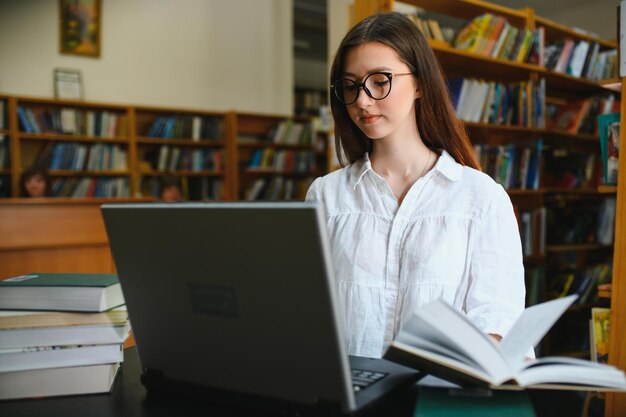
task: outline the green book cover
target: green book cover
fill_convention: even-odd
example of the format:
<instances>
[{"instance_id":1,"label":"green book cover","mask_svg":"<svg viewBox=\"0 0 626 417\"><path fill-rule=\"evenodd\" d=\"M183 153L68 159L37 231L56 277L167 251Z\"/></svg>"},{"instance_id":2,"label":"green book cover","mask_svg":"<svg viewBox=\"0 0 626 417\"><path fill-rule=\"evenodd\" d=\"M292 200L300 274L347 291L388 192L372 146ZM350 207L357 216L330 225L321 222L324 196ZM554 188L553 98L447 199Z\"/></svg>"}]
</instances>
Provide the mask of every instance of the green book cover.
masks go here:
<instances>
[{"instance_id":1,"label":"green book cover","mask_svg":"<svg viewBox=\"0 0 626 417\"><path fill-rule=\"evenodd\" d=\"M99 274L77 273L32 273L16 277L0 281L0 286L9 287L108 287L119 282L116 274Z\"/></svg>"},{"instance_id":2,"label":"green book cover","mask_svg":"<svg viewBox=\"0 0 626 417\"><path fill-rule=\"evenodd\" d=\"M474 416L485 417L534 417L535 413L532 403L526 391L514 391L486 390L490 395L472 395L469 391L457 390L451 390L444 388L420 387L414 417L438 417L457 416L470 417Z\"/></svg>"}]
</instances>

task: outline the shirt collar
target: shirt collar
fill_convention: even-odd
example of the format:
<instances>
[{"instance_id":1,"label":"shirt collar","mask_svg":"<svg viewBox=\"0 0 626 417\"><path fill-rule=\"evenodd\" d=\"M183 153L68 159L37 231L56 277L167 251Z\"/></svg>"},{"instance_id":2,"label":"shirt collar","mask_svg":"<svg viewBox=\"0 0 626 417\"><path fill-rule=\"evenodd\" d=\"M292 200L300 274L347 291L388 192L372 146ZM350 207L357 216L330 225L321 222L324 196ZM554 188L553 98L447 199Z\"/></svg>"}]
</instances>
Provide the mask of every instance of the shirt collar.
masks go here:
<instances>
[{"instance_id":1,"label":"shirt collar","mask_svg":"<svg viewBox=\"0 0 626 417\"><path fill-rule=\"evenodd\" d=\"M441 173L452 182L456 182L460 180L463 166L457 162L444 150L442 150L441 154L433 169ZM352 174L352 185L354 190L358 186L362 179L368 171L372 171L372 165L367 151L362 158L353 164Z\"/></svg>"}]
</instances>

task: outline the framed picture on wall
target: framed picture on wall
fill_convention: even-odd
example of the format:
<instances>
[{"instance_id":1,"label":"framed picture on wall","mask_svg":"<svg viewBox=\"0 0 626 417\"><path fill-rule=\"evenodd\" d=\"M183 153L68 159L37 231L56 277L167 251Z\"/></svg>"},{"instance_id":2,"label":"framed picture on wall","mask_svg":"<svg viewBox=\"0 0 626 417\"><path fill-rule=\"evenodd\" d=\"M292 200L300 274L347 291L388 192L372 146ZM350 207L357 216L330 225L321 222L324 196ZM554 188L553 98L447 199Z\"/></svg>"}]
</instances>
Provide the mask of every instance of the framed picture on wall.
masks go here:
<instances>
[{"instance_id":1,"label":"framed picture on wall","mask_svg":"<svg viewBox=\"0 0 626 417\"><path fill-rule=\"evenodd\" d=\"M100 56L101 0L59 0L60 26L60 52L64 54L98 57Z\"/></svg>"},{"instance_id":2,"label":"framed picture on wall","mask_svg":"<svg viewBox=\"0 0 626 417\"><path fill-rule=\"evenodd\" d=\"M79 100L83 99L83 82L81 70L72 69L55 68L53 73L54 75L54 87L55 97L61 99L70 99Z\"/></svg>"}]
</instances>

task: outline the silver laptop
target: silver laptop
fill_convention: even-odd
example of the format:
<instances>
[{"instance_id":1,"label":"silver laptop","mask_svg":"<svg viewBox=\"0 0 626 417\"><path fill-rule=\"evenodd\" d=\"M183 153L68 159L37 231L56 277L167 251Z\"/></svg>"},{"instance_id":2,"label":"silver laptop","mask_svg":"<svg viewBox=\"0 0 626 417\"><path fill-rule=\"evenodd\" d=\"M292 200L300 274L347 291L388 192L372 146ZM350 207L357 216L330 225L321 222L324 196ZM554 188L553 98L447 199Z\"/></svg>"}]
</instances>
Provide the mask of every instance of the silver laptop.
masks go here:
<instances>
[{"instance_id":1,"label":"silver laptop","mask_svg":"<svg viewBox=\"0 0 626 417\"><path fill-rule=\"evenodd\" d=\"M218 393L214 398L256 398L260 407L324 408L328 412L351 414L366 408L392 390L417 379L417 372L384 360L347 357L323 217L313 203L287 203L118 204L101 206L105 223L133 329L144 374L142 380L149 390L178 386L180 390L190 392L189 385L197 391Z\"/></svg>"}]
</instances>

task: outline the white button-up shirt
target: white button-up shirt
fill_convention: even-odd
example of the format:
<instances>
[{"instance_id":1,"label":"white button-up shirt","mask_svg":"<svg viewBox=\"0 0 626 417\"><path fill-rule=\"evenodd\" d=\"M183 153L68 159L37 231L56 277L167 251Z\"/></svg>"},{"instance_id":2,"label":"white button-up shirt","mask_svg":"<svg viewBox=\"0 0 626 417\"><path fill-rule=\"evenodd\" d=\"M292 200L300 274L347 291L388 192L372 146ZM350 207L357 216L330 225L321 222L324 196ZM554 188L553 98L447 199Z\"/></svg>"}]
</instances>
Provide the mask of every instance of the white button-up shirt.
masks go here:
<instances>
[{"instance_id":1,"label":"white button-up shirt","mask_svg":"<svg viewBox=\"0 0 626 417\"><path fill-rule=\"evenodd\" d=\"M368 155L351 165L315 180L307 193L307 201L319 201L325 210L332 257L340 302L343 308L344 326L349 354L379 358L414 309L440 297L462 312L484 332L505 335L524 308L525 294L523 260L519 231L511 201L504 189L487 175L477 170L460 165L445 150L432 170L413 184L400 206L386 180L372 170Z\"/></svg>"}]
</instances>

